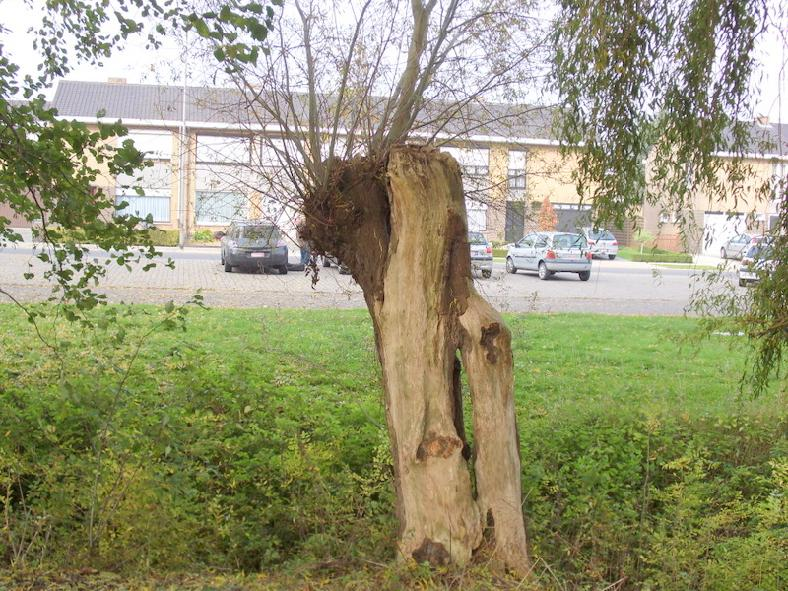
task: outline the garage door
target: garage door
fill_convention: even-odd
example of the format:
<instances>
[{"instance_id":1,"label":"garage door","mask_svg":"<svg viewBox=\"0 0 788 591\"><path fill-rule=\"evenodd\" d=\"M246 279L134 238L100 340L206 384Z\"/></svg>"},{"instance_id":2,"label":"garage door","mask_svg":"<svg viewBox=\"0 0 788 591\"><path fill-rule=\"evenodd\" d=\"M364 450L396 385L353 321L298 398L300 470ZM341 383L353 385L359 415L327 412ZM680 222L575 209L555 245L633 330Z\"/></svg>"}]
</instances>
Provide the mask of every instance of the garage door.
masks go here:
<instances>
[{"instance_id":1,"label":"garage door","mask_svg":"<svg viewBox=\"0 0 788 591\"><path fill-rule=\"evenodd\" d=\"M701 246L703 254L719 256L720 250L724 243L733 236L740 234L746 231L745 214L737 214L731 217L727 213L711 212L705 212L704 217L704 234Z\"/></svg>"},{"instance_id":2,"label":"garage door","mask_svg":"<svg viewBox=\"0 0 788 591\"><path fill-rule=\"evenodd\" d=\"M470 199L466 199L466 208L468 223L468 231L485 231L487 228L487 205Z\"/></svg>"}]
</instances>

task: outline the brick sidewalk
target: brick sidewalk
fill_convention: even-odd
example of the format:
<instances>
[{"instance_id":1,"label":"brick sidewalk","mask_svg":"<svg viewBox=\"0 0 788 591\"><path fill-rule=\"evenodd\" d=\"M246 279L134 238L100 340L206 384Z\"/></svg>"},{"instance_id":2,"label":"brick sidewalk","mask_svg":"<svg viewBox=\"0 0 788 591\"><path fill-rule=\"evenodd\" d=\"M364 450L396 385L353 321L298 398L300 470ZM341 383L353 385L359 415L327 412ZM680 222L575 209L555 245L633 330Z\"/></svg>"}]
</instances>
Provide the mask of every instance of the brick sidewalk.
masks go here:
<instances>
[{"instance_id":1,"label":"brick sidewalk","mask_svg":"<svg viewBox=\"0 0 788 591\"><path fill-rule=\"evenodd\" d=\"M291 272L286 275L237 272L225 273L216 254L216 259L178 259L174 270L161 265L147 272L137 268L132 272L113 264L99 290L112 302L163 303L169 301L184 302L201 289L205 304L212 307L347 308L365 306L361 291L349 275L340 275L335 268L320 268L319 281L313 290L310 279L301 272ZM490 280L476 279L476 285L481 294L501 311L592 312L611 314L659 315L682 315L692 292L688 272L660 271L657 277L648 264L595 261L590 282L580 282L575 275L559 275L549 281L541 281L533 274L509 275L497 269ZM39 272L46 267L32 255L7 250L0 252L0 286L21 301L40 301L50 296L48 284L39 277L27 282L23 277L30 262Z\"/></svg>"}]
</instances>

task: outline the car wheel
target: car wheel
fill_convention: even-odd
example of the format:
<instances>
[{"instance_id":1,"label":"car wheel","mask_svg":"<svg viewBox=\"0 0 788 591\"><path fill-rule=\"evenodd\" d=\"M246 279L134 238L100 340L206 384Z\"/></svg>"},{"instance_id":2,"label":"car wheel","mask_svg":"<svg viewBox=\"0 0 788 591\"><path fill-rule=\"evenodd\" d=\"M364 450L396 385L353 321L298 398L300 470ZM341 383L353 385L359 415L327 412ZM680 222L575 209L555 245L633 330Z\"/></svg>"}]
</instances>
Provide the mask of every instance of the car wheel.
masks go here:
<instances>
[{"instance_id":1,"label":"car wheel","mask_svg":"<svg viewBox=\"0 0 788 591\"><path fill-rule=\"evenodd\" d=\"M487 279L491 278L492 272L491 270L485 270L482 270L482 277Z\"/></svg>"},{"instance_id":2,"label":"car wheel","mask_svg":"<svg viewBox=\"0 0 788 591\"><path fill-rule=\"evenodd\" d=\"M287 265L282 265L278 268L280 276L281 275L285 275L288 273L288 269Z\"/></svg>"},{"instance_id":3,"label":"car wheel","mask_svg":"<svg viewBox=\"0 0 788 591\"><path fill-rule=\"evenodd\" d=\"M540 280L545 280L549 279L552 274L547 268L545 263L543 261L538 264L538 275Z\"/></svg>"},{"instance_id":4,"label":"car wheel","mask_svg":"<svg viewBox=\"0 0 788 591\"><path fill-rule=\"evenodd\" d=\"M232 272L232 266L226 262L224 262L224 271L228 273Z\"/></svg>"},{"instance_id":5,"label":"car wheel","mask_svg":"<svg viewBox=\"0 0 788 591\"><path fill-rule=\"evenodd\" d=\"M515 267L511 258L512 257L507 257L506 262L506 271L509 273L514 274L517 272L517 268Z\"/></svg>"},{"instance_id":6,"label":"car wheel","mask_svg":"<svg viewBox=\"0 0 788 591\"><path fill-rule=\"evenodd\" d=\"M590 271L582 271L578 273L579 279L582 281L587 281L590 279L591 273Z\"/></svg>"},{"instance_id":7,"label":"car wheel","mask_svg":"<svg viewBox=\"0 0 788 591\"><path fill-rule=\"evenodd\" d=\"M738 282L739 286L742 287L746 287L747 285L747 284L746 280L742 279L739 279Z\"/></svg>"},{"instance_id":8,"label":"car wheel","mask_svg":"<svg viewBox=\"0 0 788 591\"><path fill-rule=\"evenodd\" d=\"M720 251L720 258L725 259L727 259L727 253L725 248L723 246Z\"/></svg>"},{"instance_id":9,"label":"car wheel","mask_svg":"<svg viewBox=\"0 0 788 591\"><path fill-rule=\"evenodd\" d=\"M609 260L615 260L615 259L617 255L610 255L608 256Z\"/></svg>"},{"instance_id":10,"label":"car wheel","mask_svg":"<svg viewBox=\"0 0 788 591\"><path fill-rule=\"evenodd\" d=\"M325 268L329 268L331 267L331 263L329 259L326 257L324 257L323 260L323 267Z\"/></svg>"}]
</instances>

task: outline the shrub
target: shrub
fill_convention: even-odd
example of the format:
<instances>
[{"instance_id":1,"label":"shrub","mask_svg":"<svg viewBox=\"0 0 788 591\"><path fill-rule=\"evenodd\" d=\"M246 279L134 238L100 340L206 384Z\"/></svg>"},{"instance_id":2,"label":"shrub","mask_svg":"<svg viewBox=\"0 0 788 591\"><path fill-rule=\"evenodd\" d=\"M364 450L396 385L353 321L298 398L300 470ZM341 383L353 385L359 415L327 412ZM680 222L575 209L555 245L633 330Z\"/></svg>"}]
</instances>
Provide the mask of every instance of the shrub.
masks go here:
<instances>
[{"instance_id":1,"label":"shrub","mask_svg":"<svg viewBox=\"0 0 788 591\"><path fill-rule=\"evenodd\" d=\"M213 242L215 239L214 234L211 230L196 230L192 235L192 240L196 242Z\"/></svg>"},{"instance_id":2,"label":"shrub","mask_svg":"<svg viewBox=\"0 0 788 591\"><path fill-rule=\"evenodd\" d=\"M654 243L655 237L652 233L647 230L641 228L636 231L634 236L634 240L639 243L643 246L649 245Z\"/></svg>"},{"instance_id":3,"label":"shrub","mask_svg":"<svg viewBox=\"0 0 788 591\"><path fill-rule=\"evenodd\" d=\"M147 231L154 245L159 246L177 246L179 241L179 230L164 229L152 228Z\"/></svg>"},{"instance_id":4,"label":"shrub","mask_svg":"<svg viewBox=\"0 0 788 591\"><path fill-rule=\"evenodd\" d=\"M124 571L293 571L301 567L316 578L320 565L345 564L358 576L355 565L393 561L396 534L390 460L371 325L363 312L208 311L195 314L189 332L158 334L145 341L126 381L122 377L137 340L162 313L155 307L116 308L119 327L93 333L65 325L55 341L69 343L59 360L36 345L21 315L8 305L0 308L0 412L0 571L10 565L60 570L86 566ZM675 333L693 324L686 319L604 319L578 315L553 316L511 315L525 515L533 552L560 589L605 589L625 577L627 589L779 590L786 557L786 421L779 395L750 405L726 398L736 383L731 351L720 347L668 384L652 375L678 372L676 349L662 331L667 324ZM627 347L585 347L583 338L606 343L614 333ZM571 333L578 346L568 347L554 335ZM579 367L583 377L564 383ZM411 581L390 588L415 588ZM720 405L697 403L713 397ZM375 587L361 580L355 588ZM725 365L713 355L727 354Z\"/></svg>"},{"instance_id":5,"label":"shrub","mask_svg":"<svg viewBox=\"0 0 788 591\"><path fill-rule=\"evenodd\" d=\"M641 254L637 253L629 254L628 256L629 260L636 262L653 262L676 263L692 263L693 259L692 255L684 253L655 253L645 252Z\"/></svg>"},{"instance_id":6,"label":"shrub","mask_svg":"<svg viewBox=\"0 0 788 591\"><path fill-rule=\"evenodd\" d=\"M557 214L548 196L546 196L542 202L538 212L537 224L540 231L553 231L556 229L558 222Z\"/></svg>"},{"instance_id":7,"label":"shrub","mask_svg":"<svg viewBox=\"0 0 788 591\"><path fill-rule=\"evenodd\" d=\"M521 430L525 506L535 553L565 577L568 588L602 587L626 577L628 584L657 589L778 589L781 566L785 558L778 539L786 532L774 523L785 518L786 505L781 493L786 474L785 460L772 461L771 455L779 452L783 429L777 416L692 417L670 414L654 416L589 409L585 412L559 413Z\"/></svg>"}]
</instances>

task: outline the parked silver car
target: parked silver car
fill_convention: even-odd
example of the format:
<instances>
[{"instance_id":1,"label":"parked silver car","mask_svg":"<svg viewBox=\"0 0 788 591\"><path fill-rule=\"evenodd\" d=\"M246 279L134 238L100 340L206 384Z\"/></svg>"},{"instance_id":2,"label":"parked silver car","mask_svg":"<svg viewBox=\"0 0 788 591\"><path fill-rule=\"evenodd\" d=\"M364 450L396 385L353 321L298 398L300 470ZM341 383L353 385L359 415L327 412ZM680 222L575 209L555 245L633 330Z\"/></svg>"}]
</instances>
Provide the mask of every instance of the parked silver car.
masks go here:
<instances>
[{"instance_id":1,"label":"parked silver car","mask_svg":"<svg viewBox=\"0 0 788 591\"><path fill-rule=\"evenodd\" d=\"M582 231L583 235L586 237L589 249L593 256L605 256L610 260L614 260L618 254L619 246L617 239L610 231L603 229L584 228Z\"/></svg>"},{"instance_id":2,"label":"parked silver car","mask_svg":"<svg viewBox=\"0 0 788 591\"><path fill-rule=\"evenodd\" d=\"M509 273L515 273L520 269L537 271L541 280L549 279L554 273L563 272L577 273L581 281L586 281L590 278L592 253L590 252L586 238L581 234L561 232L534 232L527 235L508 249L506 261L506 268Z\"/></svg>"},{"instance_id":3,"label":"parked silver car","mask_svg":"<svg viewBox=\"0 0 788 591\"><path fill-rule=\"evenodd\" d=\"M493 264L493 257L492 248L482 233L474 231L468 231L468 239L470 250L471 266L472 270L479 270L484 278L490 278L492 274Z\"/></svg>"},{"instance_id":4,"label":"parked silver car","mask_svg":"<svg viewBox=\"0 0 788 591\"><path fill-rule=\"evenodd\" d=\"M752 236L748 234L740 234L735 236L734 236L724 243L720 250L720 257L723 259L731 258L736 259L740 259L744 256L751 245Z\"/></svg>"}]
</instances>

